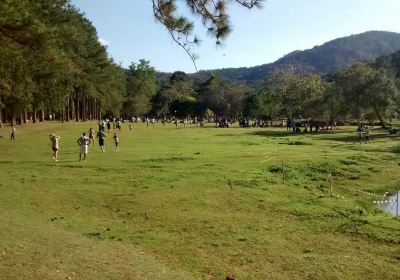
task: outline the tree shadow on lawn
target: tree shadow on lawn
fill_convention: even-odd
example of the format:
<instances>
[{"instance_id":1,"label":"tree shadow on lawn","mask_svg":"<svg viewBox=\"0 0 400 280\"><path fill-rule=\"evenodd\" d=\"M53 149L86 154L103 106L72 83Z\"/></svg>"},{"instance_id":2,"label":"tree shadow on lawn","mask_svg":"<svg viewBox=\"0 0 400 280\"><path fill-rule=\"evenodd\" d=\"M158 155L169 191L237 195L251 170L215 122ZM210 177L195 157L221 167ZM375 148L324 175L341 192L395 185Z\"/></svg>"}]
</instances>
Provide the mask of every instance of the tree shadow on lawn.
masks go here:
<instances>
[{"instance_id":1,"label":"tree shadow on lawn","mask_svg":"<svg viewBox=\"0 0 400 280\"><path fill-rule=\"evenodd\" d=\"M308 133L300 132L296 133L291 131L285 131L287 130L281 131L267 130L264 130L260 131L253 131L246 133L248 134L257 135L255 136L274 137L286 137L311 136L320 136L323 140L327 135L331 135L340 134L340 135L349 133L349 131L321 131L317 133L318 132L306 132ZM235 135L225 134L227 135L225 136L237 136Z\"/></svg>"},{"instance_id":2,"label":"tree shadow on lawn","mask_svg":"<svg viewBox=\"0 0 400 280\"><path fill-rule=\"evenodd\" d=\"M346 133L349 135L334 135L336 134L326 135L323 137L319 138L319 140L332 141L344 142L349 143L359 143L359 136L357 132L355 132L352 134ZM377 140L384 139L396 140L400 139L400 138L395 135L392 135L386 132L380 132L378 133L371 133L370 136L370 140L372 143ZM363 142L365 142L365 137L363 137Z\"/></svg>"},{"instance_id":3,"label":"tree shadow on lawn","mask_svg":"<svg viewBox=\"0 0 400 280\"><path fill-rule=\"evenodd\" d=\"M263 131L257 130L259 131L250 131L245 134L248 134L257 136L270 137L277 137L275 138L284 137L289 137L302 136L307 134L300 133L296 133L289 131L283 131L265 130L261 130ZM234 136L236 135L231 135Z\"/></svg>"},{"instance_id":4,"label":"tree shadow on lawn","mask_svg":"<svg viewBox=\"0 0 400 280\"><path fill-rule=\"evenodd\" d=\"M0 164L28 164L39 165L43 166L43 165L47 166L62 165L68 167L70 166L66 165L64 165L62 164L76 162L78 161L67 160L69 161L61 161L55 162L51 160L47 161L33 161L25 160L27 161L21 160L16 161L18 160L13 161L11 160L8 160L4 161L0 161Z\"/></svg>"}]
</instances>

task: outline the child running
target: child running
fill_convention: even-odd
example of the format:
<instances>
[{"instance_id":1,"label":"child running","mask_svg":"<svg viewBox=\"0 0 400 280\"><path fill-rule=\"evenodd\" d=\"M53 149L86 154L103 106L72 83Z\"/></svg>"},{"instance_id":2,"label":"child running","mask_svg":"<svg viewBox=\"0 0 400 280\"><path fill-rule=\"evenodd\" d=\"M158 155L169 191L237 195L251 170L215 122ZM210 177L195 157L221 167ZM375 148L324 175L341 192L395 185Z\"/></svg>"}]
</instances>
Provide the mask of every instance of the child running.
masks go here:
<instances>
[{"instance_id":1,"label":"child running","mask_svg":"<svg viewBox=\"0 0 400 280\"><path fill-rule=\"evenodd\" d=\"M52 159L57 162L58 160L59 141L59 139L62 137L58 136L57 136L53 133L49 135L52 146L53 155Z\"/></svg>"},{"instance_id":2,"label":"child running","mask_svg":"<svg viewBox=\"0 0 400 280\"><path fill-rule=\"evenodd\" d=\"M119 142L119 138L117 134L118 133L114 133L114 136L113 136L116 149L114 150L119 151L119 145L118 147Z\"/></svg>"},{"instance_id":3,"label":"child running","mask_svg":"<svg viewBox=\"0 0 400 280\"><path fill-rule=\"evenodd\" d=\"M110 121L107 121L107 128L109 134L110 132L111 126Z\"/></svg>"},{"instance_id":4,"label":"child running","mask_svg":"<svg viewBox=\"0 0 400 280\"><path fill-rule=\"evenodd\" d=\"M89 133L89 139L92 145L94 145L94 132L93 128L90 128Z\"/></svg>"},{"instance_id":5,"label":"child running","mask_svg":"<svg viewBox=\"0 0 400 280\"><path fill-rule=\"evenodd\" d=\"M16 129L14 125L13 125L11 133L10 140L14 140L15 142L16 138L15 140L16 134Z\"/></svg>"}]
</instances>

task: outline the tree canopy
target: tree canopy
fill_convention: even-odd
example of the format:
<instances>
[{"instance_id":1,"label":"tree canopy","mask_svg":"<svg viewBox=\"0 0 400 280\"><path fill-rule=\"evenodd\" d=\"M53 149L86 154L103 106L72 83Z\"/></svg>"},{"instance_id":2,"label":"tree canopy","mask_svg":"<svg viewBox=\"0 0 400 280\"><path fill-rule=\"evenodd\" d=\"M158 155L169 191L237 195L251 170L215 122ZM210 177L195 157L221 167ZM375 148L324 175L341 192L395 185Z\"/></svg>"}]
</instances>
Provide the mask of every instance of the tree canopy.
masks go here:
<instances>
[{"instance_id":1,"label":"tree canopy","mask_svg":"<svg viewBox=\"0 0 400 280\"><path fill-rule=\"evenodd\" d=\"M62 115L62 119L74 118L78 120L84 120L96 117L102 112L110 111L117 114L121 107L125 92L124 74L122 68L116 64L108 56L106 48L99 43L96 30L90 22L73 6L67 0L45 0L41 1L25 0L18 1L4 0L0 4L0 103L8 116L14 119L19 116L26 122L28 112L33 112L32 118L36 122L37 112L42 120L44 113L57 113Z\"/></svg>"}]
</instances>

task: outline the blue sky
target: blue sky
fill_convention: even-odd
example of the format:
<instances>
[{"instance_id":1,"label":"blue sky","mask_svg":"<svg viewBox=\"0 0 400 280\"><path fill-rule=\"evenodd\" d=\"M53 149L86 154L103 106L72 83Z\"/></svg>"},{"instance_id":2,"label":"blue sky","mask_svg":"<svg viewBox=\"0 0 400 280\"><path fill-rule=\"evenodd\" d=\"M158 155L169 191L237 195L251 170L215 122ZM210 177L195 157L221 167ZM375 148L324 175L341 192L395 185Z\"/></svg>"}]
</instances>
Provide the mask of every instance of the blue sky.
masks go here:
<instances>
[{"instance_id":1,"label":"blue sky","mask_svg":"<svg viewBox=\"0 0 400 280\"><path fill-rule=\"evenodd\" d=\"M286 54L295 50L304 50L336 38L372 30L378 30L400 32L400 0L266 0L263 10L248 10L235 5L230 6L229 12L234 30L227 40L223 48L216 48L214 42L201 27L197 21L196 34L203 40L195 52L199 54L197 65L199 69L210 69L234 67L247 67L272 62ZM107 44L109 54L118 63L125 67L141 59L147 59L158 71L171 72L178 70L189 72L195 72L194 67L184 50L174 43L162 25L158 24L153 18L151 0L71 0L72 4L79 8L93 24L96 28L101 41Z\"/></svg>"}]
</instances>

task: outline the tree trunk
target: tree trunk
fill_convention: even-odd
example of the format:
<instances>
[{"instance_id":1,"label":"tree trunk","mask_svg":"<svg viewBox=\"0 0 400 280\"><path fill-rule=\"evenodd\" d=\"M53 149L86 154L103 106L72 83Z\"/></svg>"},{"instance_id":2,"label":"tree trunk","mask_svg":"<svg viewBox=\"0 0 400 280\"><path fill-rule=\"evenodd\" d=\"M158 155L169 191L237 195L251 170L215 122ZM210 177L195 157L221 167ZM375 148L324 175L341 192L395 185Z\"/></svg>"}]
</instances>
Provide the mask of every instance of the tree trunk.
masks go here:
<instances>
[{"instance_id":1,"label":"tree trunk","mask_svg":"<svg viewBox=\"0 0 400 280\"><path fill-rule=\"evenodd\" d=\"M69 122L69 102L70 104L69 99L65 108L65 112L66 110L65 114L65 118L66 122Z\"/></svg>"},{"instance_id":2,"label":"tree trunk","mask_svg":"<svg viewBox=\"0 0 400 280\"><path fill-rule=\"evenodd\" d=\"M24 111L23 114L23 123L26 124L28 120L28 116L27 111Z\"/></svg>"},{"instance_id":3,"label":"tree trunk","mask_svg":"<svg viewBox=\"0 0 400 280\"><path fill-rule=\"evenodd\" d=\"M71 120L75 119L75 107L74 100L71 96L70 101L70 118Z\"/></svg>"},{"instance_id":4,"label":"tree trunk","mask_svg":"<svg viewBox=\"0 0 400 280\"><path fill-rule=\"evenodd\" d=\"M86 102L86 98L84 93L82 89L82 101L81 99L82 103L82 119L83 121L87 121L87 114L86 109L87 111Z\"/></svg>"},{"instance_id":5,"label":"tree trunk","mask_svg":"<svg viewBox=\"0 0 400 280\"><path fill-rule=\"evenodd\" d=\"M379 111L376 106L374 106L374 110L376 115L379 120L380 124L382 127L382 128L386 129L387 127L383 118L379 112Z\"/></svg>"},{"instance_id":6,"label":"tree trunk","mask_svg":"<svg viewBox=\"0 0 400 280\"><path fill-rule=\"evenodd\" d=\"M88 106L89 120L92 120L93 118L93 99L91 98L89 99L88 100Z\"/></svg>"},{"instance_id":7,"label":"tree trunk","mask_svg":"<svg viewBox=\"0 0 400 280\"><path fill-rule=\"evenodd\" d=\"M60 119L62 123L65 121L65 108L63 105L60 113Z\"/></svg>"},{"instance_id":8,"label":"tree trunk","mask_svg":"<svg viewBox=\"0 0 400 280\"><path fill-rule=\"evenodd\" d=\"M32 115L33 113L33 123L36 123L37 121L36 109L34 106L33 110Z\"/></svg>"},{"instance_id":9,"label":"tree trunk","mask_svg":"<svg viewBox=\"0 0 400 280\"><path fill-rule=\"evenodd\" d=\"M79 109L80 105L79 107L79 96L78 91L76 91L75 98L75 103L74 101L75 109L75 120L78 122L80 120L79 111L80 107Z\"/></svg>"}]
</instances>

